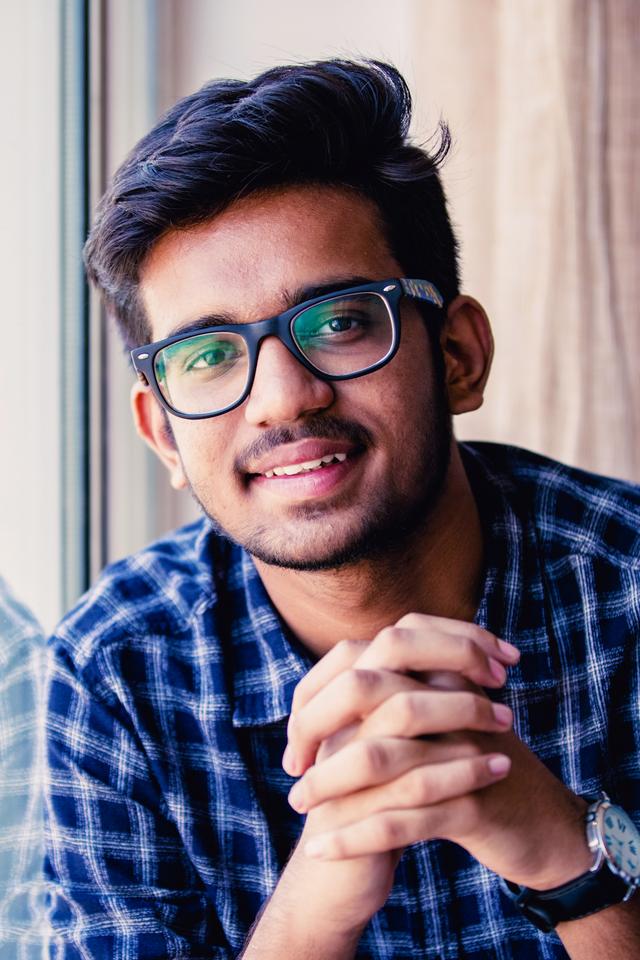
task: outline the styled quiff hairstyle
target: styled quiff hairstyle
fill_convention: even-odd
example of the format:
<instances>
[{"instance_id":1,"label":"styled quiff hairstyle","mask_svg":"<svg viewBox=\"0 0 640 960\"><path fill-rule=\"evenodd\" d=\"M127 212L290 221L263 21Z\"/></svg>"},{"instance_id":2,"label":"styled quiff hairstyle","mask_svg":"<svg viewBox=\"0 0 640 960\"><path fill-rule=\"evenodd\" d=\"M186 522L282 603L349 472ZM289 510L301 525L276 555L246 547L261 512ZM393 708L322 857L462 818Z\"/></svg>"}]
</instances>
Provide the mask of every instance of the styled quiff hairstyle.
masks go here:
<instances>
[{"instance_id":1,"label":"styled quiff hairstyle","mask_svg":"<svg viewBox=\"0 0 640 960\"><path fill-rule=\"evenodd\" d=\"M407 141L411 114L411 97L404 79L393 66L375 61L330 60L270 69L251 81L215 80L177 103L135 147L120 167L101 201L84 251L88 275L102 293L108 312L115 317L125 343L130 349L150 340L150 330L137 294L140 267L155 242L169 229L196 225L221 212L234 201L256 191L305 183L347 187L376 203L390 249L408 276L434 281L448 304L458 293L459 282L457 248L438 171L450 147L449 129L441 122L439 143L431 154Z\"/></svg>"}]
</instances>

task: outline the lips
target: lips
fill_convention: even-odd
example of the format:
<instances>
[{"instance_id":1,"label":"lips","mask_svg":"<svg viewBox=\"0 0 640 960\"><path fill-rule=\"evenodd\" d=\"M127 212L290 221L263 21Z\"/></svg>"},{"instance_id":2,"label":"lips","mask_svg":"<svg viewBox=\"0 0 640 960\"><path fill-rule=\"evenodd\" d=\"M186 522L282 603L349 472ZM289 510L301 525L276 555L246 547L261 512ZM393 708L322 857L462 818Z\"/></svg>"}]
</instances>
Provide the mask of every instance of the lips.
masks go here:
<instances>
[{"instance_id":1,"label":"lips","mask_svg":"<svg viewBox=\"0 0 640 960\"><path fill-rule=\"evenodd\" d=\"M343 462L348 457L346 453L336 452L321 458L300 463L285 465L265 471L263 475L267 478L275 476L291 476L322 469L330 464Z\"/></svg>"},{"instance_id":2,"label":"lips","mask_svg":"<svg viewBox=\"0 0 640 960\"><path fill-rule=\"evenodd\" d=\"M344 462L348 456L356 451L356 446L348 441L325 439L307 439L294 443L280 445L264 457L249 465L246 473L252 476L278 477L297 476L312 471L324 469L329 465Z\"/></svg>"}]
</instances>

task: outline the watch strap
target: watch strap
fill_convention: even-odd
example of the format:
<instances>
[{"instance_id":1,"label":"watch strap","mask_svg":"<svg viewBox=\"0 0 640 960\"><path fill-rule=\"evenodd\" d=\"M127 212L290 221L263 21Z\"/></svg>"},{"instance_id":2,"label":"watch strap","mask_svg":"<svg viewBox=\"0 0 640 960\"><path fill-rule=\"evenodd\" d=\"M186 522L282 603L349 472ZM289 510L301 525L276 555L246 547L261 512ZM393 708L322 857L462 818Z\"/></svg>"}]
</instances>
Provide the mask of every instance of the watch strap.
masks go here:
<instances>
[{"instance_id":1,"label":"watch strap","mask_svg":"<svg viewBox=\"0 0 640 960\"><path fill-rule=\"evenodd\" d=\"M561 886L542 891L520 886L505 880L502 882L507 894L536 927L545 932L550 932L560 922L581 918L623 901L629 895L629 884L611 871L606 862L596 872L590 871Z\"/></svg>"}]
</instances>

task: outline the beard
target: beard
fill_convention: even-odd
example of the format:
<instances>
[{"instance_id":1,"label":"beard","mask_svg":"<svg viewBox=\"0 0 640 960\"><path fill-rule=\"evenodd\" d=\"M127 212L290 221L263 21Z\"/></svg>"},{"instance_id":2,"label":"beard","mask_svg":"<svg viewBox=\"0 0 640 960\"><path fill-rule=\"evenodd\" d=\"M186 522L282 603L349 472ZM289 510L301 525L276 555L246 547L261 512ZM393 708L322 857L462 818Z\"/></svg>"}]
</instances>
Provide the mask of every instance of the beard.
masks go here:
<instances>
[{"instance_id":1,"label":"beard","mask_svg":"<svg viewBox=\"0 0 640 960\"><path fill-rule=\"evenodd\" d=\"M389 487L378 491L372 490L367 500L346 523L341 516L341 502L339 497L324 505L300 504L292 506L286 520L277 526L254 520L232 531L203 503L191 485L191 494L212 523L216 532L242 547L255 558L271 566L306 572L333 570L376 560L404 557L426 528L443 492L451 456L452 428L443 375L434 378L430 396L423 399L419 428L406 451L404 462L396 464ZM241 473L241 463L264 454L281 444L295 442L308 437L347 440L360 450L366 450L373 440L361 424L329 415L310 418L297 428L276 428L265 433L235 465ZM353 509L352 496L346 500Z\"/></svg>"}]
</instances>

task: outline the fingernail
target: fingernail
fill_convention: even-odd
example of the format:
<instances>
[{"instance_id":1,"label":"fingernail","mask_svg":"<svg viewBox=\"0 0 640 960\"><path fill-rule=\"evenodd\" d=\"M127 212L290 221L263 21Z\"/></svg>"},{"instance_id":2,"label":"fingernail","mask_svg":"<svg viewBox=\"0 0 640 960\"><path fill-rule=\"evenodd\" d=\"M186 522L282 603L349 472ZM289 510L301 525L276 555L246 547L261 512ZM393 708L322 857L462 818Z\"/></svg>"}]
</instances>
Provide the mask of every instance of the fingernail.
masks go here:
<instances>
[{"instance_id":1,"label":"fingernail","mask_svg":"<svg viewBox=\"0 0 640 960\"><path fill-rule=\"evenodd\" d=\"M487 765L491 773L496 776L501 776L507 773L511 766L511 759L505 755L496 755L488 759Z\"/></svg>"},{"instance_id":2,"label":"fingernail","mask_svg":"<svg viewBox=\"0 0 640 960\"><path fill-rule=\"evenodd\" d=\"M495 703L497 704L493 704L493 713L496 720L501 726L511 726L512 720L512 712L509 707L503 704Z\"/></svg>"},{"instance_id":3,"label":"fingernail","mask_svg":"<svg viewBox=\"0 0 640 960\"><path fill-rule=\"evenodd\" d=\"M299 813L305 812L305 805L303 795L303 789L299 780L291 789L288 796L288 803Z\"/></svg>"},{"instance_id":4,"label":"fingernail","mask_svg":"<svg viewBox=\"0 0 640 960\"><path fill-rule=\"evenodd\" d=\"M306 855L312 858L322 858L326 852L326 843L320 838L314 838L307 842L304 848L304 851Z\"/></svg>"},{"instance_id":5,"label":"fingernail","mask_svg":"<svg viewBox=\"0 0 640 960\"><path fill-rule=\"evenodd\" d=\"M499 683L503 684L506 680L506 671L503 665L498 661L491 657L490 656L489 663L490 671L492 675Z\"/></svg>"},{"instance_id":6,"label":"fingernail","mask_svg":"<svg viewBox=\"0 0 640 960\"><path fill-rule=\"evenodd\" d=\"M282 760L282 765L286 772L293 776L295 775L296 763L291 747L287 744Z\"/></svg>"},{"instance_id":7,"label":"fingernail","mask_svg":"<svg viewBox=\"0 0 640 960\"><path fill-rule=\"evenodd\" d=\"M498 639L498 645L502 654L512 663L516 663L520 658L520 651L517 647L506 641Z\"/></svg>"}]
</instances>

